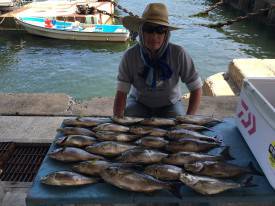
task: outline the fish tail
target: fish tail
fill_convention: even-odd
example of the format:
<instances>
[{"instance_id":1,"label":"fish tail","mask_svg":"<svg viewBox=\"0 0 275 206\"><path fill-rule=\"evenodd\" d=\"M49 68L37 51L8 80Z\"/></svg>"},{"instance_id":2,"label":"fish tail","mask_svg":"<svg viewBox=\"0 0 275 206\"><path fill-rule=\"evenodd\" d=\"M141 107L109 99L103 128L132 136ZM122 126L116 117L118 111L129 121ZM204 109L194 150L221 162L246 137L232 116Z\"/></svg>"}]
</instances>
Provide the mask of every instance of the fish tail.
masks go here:
<instances>
[{"instance_id":1,"label":"fish tail","mask_svg":"<svg viewBox=\"0 0 275 206\"><path fill-rule=\"evenodd\" d=\"M256 169L252 162L249 162L248 167L252 174L260 176L264 176L263 172Z\"/></svg>"},{"instance_id":2,"label":"fish tail","mask_svg":"<svg viewBox=\"0 0 275 206\"><path fill-rule=\"evenodd\" d=\"M180 199L182 199L181 190L182 183L176 182L178 183L172 183L171 182L169 191L174 195Z\"/></svg>"},{"instance_id":3,"label":"fish tail","mask_svg":"<svg viewBox=\"0 0 275 206\"><path fill-rule=\"evenodd\" d=\"M229 148L229 146L225 146L225 147L221 153L220 153L224 158L226 160L234 160L235 158L231 156L231 155L229 151L230 146Z\"/></svg>"},{"instance_id":4,"label":"fish tail","mask_svg":"<svg viewBox=\"0 0 275 206\"><path fill-rule=\"evenodd\" d=\"M241 182L241 186L244 187L254 187L259 186L257 185L253 183L252 184L253 176L250 176L246 178Z\"/></svg>"}]
</instances>

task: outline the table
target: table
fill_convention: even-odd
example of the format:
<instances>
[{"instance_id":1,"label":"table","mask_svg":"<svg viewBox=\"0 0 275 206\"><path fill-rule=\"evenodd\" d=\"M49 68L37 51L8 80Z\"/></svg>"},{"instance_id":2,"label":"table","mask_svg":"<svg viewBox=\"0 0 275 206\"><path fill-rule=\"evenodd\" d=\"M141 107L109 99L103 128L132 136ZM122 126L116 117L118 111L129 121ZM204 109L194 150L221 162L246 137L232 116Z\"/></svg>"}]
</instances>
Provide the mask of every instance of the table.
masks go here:
<instances>
[{"instance_id":1,"label":"table","mask_svg":"<svg viewBox=\"0 0 275 206\"><path fill-rule=\"evenodd\" d=\"M275 206L275 191L270 185L264 176L253 176L253 183L258 185L255 187L235 189L212 196L204 196L197 193L183 185L181 189L182 199L177 198L168 191L160 191L150 195L126 191L120 189L106 183L99 183L94 185L90 185L74 187L57 187L45 185L40 183L40 178L51 172L67 169L70 170L70 168L67 164L55 161L46 156L28 193L26 199L26 206L59 205L68 204L72 205L77 204L134 204L155 203L159 204L178 203L200 203L209 205L230 202L230 203L234 202L239 203L243 202L266 203L273 203ZM225 118L223 123L217 125L212 128L217 135L223 139L224 144L230 146L230 154L237 159L230 161L239 165L246 166L251 160L255 167L260 170L260 167L250 151L246 143L243 139L236 126L234 118ZM55 147L53 143L48 151L52 151ZM205 132L205 134L213 134L212 130Z\"/></svg>"}]
</instances>

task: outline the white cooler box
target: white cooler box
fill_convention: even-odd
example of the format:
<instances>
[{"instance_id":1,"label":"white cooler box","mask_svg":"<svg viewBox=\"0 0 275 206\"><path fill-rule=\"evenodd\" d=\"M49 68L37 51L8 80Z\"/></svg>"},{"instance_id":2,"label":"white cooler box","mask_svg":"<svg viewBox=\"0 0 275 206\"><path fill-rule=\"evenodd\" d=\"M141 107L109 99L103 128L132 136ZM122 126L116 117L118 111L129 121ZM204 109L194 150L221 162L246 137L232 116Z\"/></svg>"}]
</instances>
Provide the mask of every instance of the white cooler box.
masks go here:
<instances>
[{"instance_id":1,"label":"white cooler box","mask_svg":"<svg viewBox=\"0 0 275 206\"><path fill-rule=\"evenodd\" d=\"M236 123L242 135L259 164L272 187L275 189L275 77L273 78L267 77L269 78L249 78L245 79L243 84L237 109L236 119Z\"/></svg>"}]
</instances>

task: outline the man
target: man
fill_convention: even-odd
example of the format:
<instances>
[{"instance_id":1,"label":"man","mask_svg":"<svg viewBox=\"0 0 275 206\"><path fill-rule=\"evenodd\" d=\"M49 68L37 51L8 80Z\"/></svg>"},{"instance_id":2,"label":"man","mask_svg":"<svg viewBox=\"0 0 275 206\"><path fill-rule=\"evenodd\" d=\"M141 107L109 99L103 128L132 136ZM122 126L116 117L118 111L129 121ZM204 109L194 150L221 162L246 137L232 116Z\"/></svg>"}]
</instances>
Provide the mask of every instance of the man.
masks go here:
<instances>
[{"instance_id":1,"label":"man","mask_svg":"<svg viewBox=\"0 0 275 206\"><path fill-rule=\"evenodd\" d=\"M169 43L170 31L174 30L179 28L169 24L167 7L160 3L150 3L145 9L141 18L134 16L127 16L122 19L123 25L131 31L138 32L139 36L139 43L135 45L126 51L120 63L118 77L117 90L114 103L113 115L117 117L129 116L142 117L157 117L170 118L179 115L184 115L185 113L181 99L180 80L186 84L190 92L190 97L187 112L187 114L195 114L198 109L200 101L202 83L200 78L191 58L181 46ZM129 98L126 97L130 90Z\"/></svg>"}]
</instances>

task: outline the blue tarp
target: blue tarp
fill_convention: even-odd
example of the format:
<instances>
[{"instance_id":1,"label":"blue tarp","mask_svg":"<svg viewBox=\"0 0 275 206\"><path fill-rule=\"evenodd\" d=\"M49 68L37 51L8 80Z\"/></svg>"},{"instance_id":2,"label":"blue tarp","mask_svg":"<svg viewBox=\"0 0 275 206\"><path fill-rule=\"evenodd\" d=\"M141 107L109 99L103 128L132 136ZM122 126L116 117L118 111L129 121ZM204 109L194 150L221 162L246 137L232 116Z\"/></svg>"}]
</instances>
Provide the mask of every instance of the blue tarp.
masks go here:
<instances>
[{"instance_id":1,"label":"blue tarp","mask_svg":"<svg viewBox=\"0 0 275 206\"><path fill-rule=\"evenodd\" d=\"M83 204L87 203L92 204L107 204L126 203L130 204L155 203L161 204L172 203L209 203L244 202L248 202L261 203L266 202L271 203L275 203L275 192L264 176L253 176L253 183L258 186L255 187L235 189L211 196L204 196L197 193L183 185L181 189L182 199L179 199L173 195L168 191L162 191L149 195L125 191L105 183L100 183L92 185L73 187L57 187L44 185L40 183L40 178L54 171L66 170L70 170L70 164L62 163L50 159L46 156L41 166L30 190L27 195L26 202L27 206L40 206L60 204ZM230 146L230 152L236 159L231 162L241 166L245 166L252 162L256 168L260 170L260 168L256 161L235 125L235 122L233 118L226 118L224 122L213 127L214 132L211 131L205 132L206 134L217 135L223 139L224 145ZM49 150L50 152L56 147L52 144Z\"/></svg>"}]
</instances>

